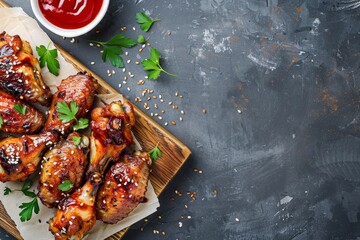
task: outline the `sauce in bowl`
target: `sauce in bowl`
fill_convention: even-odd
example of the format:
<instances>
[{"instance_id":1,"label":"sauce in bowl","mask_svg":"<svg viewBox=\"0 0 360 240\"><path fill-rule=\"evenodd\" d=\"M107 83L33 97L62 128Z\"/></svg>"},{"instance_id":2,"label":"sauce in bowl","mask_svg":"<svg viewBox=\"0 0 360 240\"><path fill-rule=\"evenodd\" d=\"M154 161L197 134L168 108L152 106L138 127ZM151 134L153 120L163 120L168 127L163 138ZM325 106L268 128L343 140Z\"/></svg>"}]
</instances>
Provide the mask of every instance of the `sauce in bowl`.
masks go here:
<instances>
[{"instance_id":1,"label":"sauce in bowl","mask_svg":"<svg viewBox=\"0 0 360 240\"><path fill-rule=\"evenodd\" d=\"M45 18L51 23L58 27L65 29L78 29L83 27L89 24L95 19L99 12L103 4L103 0L38 0L39 6L42 13Z\"/></svg>"}]
</instances>

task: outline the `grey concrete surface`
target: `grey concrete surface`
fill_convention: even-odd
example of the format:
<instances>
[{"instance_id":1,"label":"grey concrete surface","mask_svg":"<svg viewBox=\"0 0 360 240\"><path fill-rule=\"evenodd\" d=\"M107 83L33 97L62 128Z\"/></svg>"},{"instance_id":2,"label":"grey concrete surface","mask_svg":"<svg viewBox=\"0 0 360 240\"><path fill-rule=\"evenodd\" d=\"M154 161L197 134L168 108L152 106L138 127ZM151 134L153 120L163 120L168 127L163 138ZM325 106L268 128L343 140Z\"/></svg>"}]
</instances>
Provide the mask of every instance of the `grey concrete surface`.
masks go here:
<instances>
[{"instance_id":1,"label":"grey concrete surface","mask_svg":"<svg viewBox=\"0 0 360 240\"><path fill-rule=\"evenodd\" d=\"M177 122L176 126L168 125L168 130L181 139L194 153L160 198L161 206L155 214L133 226L124 239L230 239L360 239L360 130L359 126L360 108L360 11L355 2L303 0L294 1L282 0L193 0L174 1L136 0L128 1L112 0L106 17L97 28L100 32L93 31L71 43L71 39L66 39L50 34L51 38L125 95L134 100L146 88L152 89L166 99L163 119L153 118L161 124L173 121ZM144 10L153 17L162 19L145 35L162 54L164 67L170 72L175 73L177 77L162 76L158 81L148 81L141 87L135 83L145 75L141 67L131 63L125 68L136 76L124 86L118 88L125 74L119 69L115 69L108 63L102 63L98 49L89 47L88 39L105 40L119 32L134 38L141 32L135 21L135 13ZM32 15L28 1L18 0L7 0L12 6L22 6L28 14ZM129 50L129 56L123 58L135 61L140 56L135 48ZM170 100L179 105L179 110L175 110L166 104ZM115 70L116 74L108 78L107 69ZM181 123L179 120L181 108L186 112ZM194 202L186 192L196 193ZM182 99L175 96L176 90L182 95ZM2 231L0 239L8 239ZM123 32L119 29L124 26L128 28ZM182 192L181 198L174 190Z\"/></svg>"}]
</instances>

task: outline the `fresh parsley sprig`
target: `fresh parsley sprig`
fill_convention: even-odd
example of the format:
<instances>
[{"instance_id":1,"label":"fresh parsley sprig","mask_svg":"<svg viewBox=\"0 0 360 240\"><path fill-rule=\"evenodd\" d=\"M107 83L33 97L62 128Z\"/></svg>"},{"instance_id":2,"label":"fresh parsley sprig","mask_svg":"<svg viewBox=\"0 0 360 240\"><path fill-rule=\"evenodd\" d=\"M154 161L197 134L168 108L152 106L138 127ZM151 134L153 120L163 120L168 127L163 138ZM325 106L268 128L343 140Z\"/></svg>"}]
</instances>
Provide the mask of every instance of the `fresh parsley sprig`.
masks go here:
<instances>
[{"instance_id":1,"label":"fresh parsley sprig","mask_svg":"<svg viewBox=\"0 0 360 240\"><path fill-rule=\"evenodd\" d=\"M50 45L50 42L46 48L44 45L37 46L36 49L37 52L40 57L39 59L41 68L43 68L46 64L47 66L49 71L56 76L57 76L59 75L59 71L60 65L58 60L57 59L58 53L56 48L54 49L49 49Z\"/></svg>"},{"instance_id":2,"label":"fresh parsley sprig","mask_svg":"<svg viewBox=\"0 0 360 240\"><path fill-rule=\"evenodd\" d=\"M2 127L3 123L3 119L0 115L0 129Z\"/></svg>"},{"instance_id":3,"label":"fresh parsley sprig","mask_svg":"<svg viewBox=\"0 0 360 240\"><path fill-rule=\"evenodd\" d=\"M60 184L58 185L58 189L64 192L65 192L73 188L74 184L69 180L66 180L64 181Z\"/></svg>"},{"instance_id":4,"label":"fresh parsley sprig","mask_svg":"<svg viewBox=\"0 0 360 240\"><path fill-rule=\"evenodd\" d=\"M152 47L150 50L150 56L149 58L142 61L142 65L144 70L149 71L148 76L149 79L151 79L155 80L159 77L161 72L163 72L171 76L177 76L175 75L170 73L163 69L160 64L160 54L157 49L156 49Z\"/></svg>"},{"instance_id":5,"label":"fresh parsley sprig","mask_svg":"<svg viewBox=\"0 0 360 240\"><path fill-rule=\"evenodd\" d=\"M159 143L157 143L157 144L152 150L148 152L151 158L151 159L155 161L156 160L160 157L162 156L162 152L161 151L158 147Z\"/></svg>"},{"instance_id":6,"label":"fresh parsley sprig","mask_svg":"<svg viewBox=\"0 0 360 240\"><path fill-rule=\"evenodd\" d=\"M126 48L130 48L136 45L136 41L130 38L128 38L120 34L117 34L109 40L104 42L91 40L90 42L101 45L103 49L102 56L103 63L109 60L111 64L115 67L123 68L124 67L124 63L122 57L119 55L123 53L122 47Z\"/></svg>"},{"instance_id":7,"label":"fresh parsley sprig","mask_svg":"<svg viewBox=\"0 0 360 240\"><path fill-rule=\"evenodd\" d=\"M154 23L160 20L161 19L155 19L153 20L149 17L143 12L140 12L136 14L136 22L140 24L140 28L147 33L153 24Z\"/></svg>"},{"instance_id":8,"label":"fresh parsley sprig","mask_svg":"<svg viewBox=\"0 0 360 240\"><path fill-rule=\"evenodd\" d=\"M77 136L73 136L72 139L73 137L73 142L75 146L76 146L80 145L81 141L81 137Z\"/></svg>"},{"instance_id":9,"label":"fresh parsley sprig","mask_svg":"<svg viewBox=\"0 0 360 240\"><path fill-rule=\"evenodd\" d=\"M76 124L73 127L74 131L81 130L79 129L84 129L88 127L89 121L88 119L84 118L77 119L76 116L77 113L79 109L75 101L71 101L70 104L70 108L69 106L66 102L62 101L64 102L58 102L57 105L57 110L60 114L59 113L58 117L61 121L65 123L75 120Z\"/></svg>"},{"instance_id":10,"label":"fresh parsley sprig","mask_svg":"<svg viewBox=\"0 0 360 240\"><path fill-rule=\"evenodd\" d=\"M14 110L23 115L26 115L26 111L27 107L26 105L18 104L16 104L13 108Z\"/></svg>"},{"instance_id":11,"label":"fresh parsley sprig","mask_svg":"<svg viewBox=\"0 0 360 240\"><path fill-rule=\"evenodd\" d=\"M32 183L30 180L26 180L28 181L25 181L21 189L17 189L13 190L7 187L5 187L4 191L4 195L8 195L13 192L20 191L26 196L30 198L32 198L33 199L29 202L22 203L18 208L22 209L20 213L19 214L21 222L29 221L32 217L32 213L38 214L40 210L37 197L34 191L30 191L30 190Z\"/></svg>"}]
</instances>

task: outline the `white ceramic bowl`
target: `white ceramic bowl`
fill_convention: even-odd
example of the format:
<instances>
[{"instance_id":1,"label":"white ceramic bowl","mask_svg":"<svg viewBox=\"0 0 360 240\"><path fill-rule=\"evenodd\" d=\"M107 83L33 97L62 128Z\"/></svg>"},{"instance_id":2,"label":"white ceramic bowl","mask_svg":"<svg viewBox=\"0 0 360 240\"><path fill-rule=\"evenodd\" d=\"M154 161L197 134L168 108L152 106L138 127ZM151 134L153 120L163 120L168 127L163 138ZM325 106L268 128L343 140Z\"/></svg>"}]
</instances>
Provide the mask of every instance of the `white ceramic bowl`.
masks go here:
<instances>
[{"instance_id":1,"label":"white ceramic bowl","mask_svg":"<svg viewBox=\"0 0 360 240\"><path fill-rule=\"evenodd\" d=\"M34 13L35 16L42 25L52 32L60 36L67 37L76 37L84 34L88 32L94 28L102 19L104 17L109 6L110 0L103 0L103 3L99 12L93 21L91 22L87 25L83 27L76 29L66 29L56 26L47 20L43 15L40 9L38 0L30 0L32 9Z\"/></svg>"}]
</instances>

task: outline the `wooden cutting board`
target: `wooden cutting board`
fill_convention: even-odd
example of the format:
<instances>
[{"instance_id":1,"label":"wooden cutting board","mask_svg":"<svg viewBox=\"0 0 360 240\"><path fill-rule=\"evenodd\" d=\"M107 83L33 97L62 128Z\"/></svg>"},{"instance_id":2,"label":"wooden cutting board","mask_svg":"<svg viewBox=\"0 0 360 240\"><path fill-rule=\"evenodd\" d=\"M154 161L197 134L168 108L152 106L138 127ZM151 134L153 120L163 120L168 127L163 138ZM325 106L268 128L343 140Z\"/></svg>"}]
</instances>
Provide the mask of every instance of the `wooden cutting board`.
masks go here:
<instances>
[{"instance_id":1,"label":"wooden cutting board","mask_svg":"<svg viewBox=\"0 0 360 240\"><path fill-rule=\"evenodd\" d=\"M136 137L144 149L152 149L159 141L159 145L163 154L161 158L154 162L152 166L152 171L150 178L156 193L159 196L187 159L190 156L191 152L185 145L151 118L134 105L137 123L133 130ZM106 94L119 93L97 75L59 46L57 44L57 47L65 59L80 71L86 71L92 74L97 80L100 86L99 93ZM14 223L7 214L3 206L0 201L0 226L7 231L17 239L22 239ZM120 239L128 229L125 229L108 238L109 239ZM2 0L0 0L0 7L10 7L7 3Z\"/></svg>"}]
</instances>

